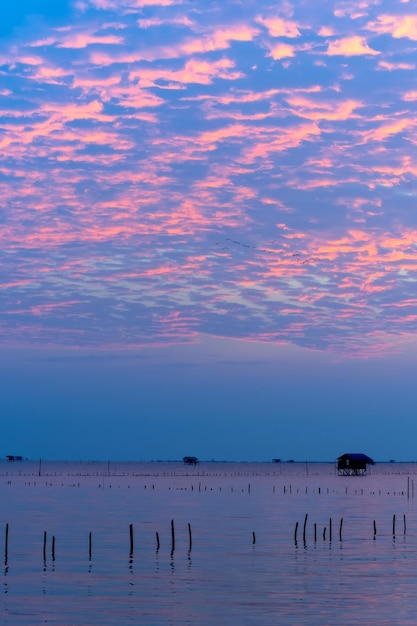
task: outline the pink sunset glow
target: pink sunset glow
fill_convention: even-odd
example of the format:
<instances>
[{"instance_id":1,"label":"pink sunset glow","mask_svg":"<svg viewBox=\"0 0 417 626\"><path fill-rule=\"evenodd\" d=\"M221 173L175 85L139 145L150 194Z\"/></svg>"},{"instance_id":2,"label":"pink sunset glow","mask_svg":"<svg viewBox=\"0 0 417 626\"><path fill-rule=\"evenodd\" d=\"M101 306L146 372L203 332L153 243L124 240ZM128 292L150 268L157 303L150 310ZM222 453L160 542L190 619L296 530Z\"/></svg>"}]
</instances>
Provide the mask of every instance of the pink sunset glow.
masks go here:
<instances>
[{"instance_id":1,"label":"pink sunset glow","mask_svg":"<svg viewBox=\"0 0 417 626\"><path fill-rule=\"evenodd\" d=\"M192 2L172 0L65 0L61 8L49 1L42 13L13 16L2 27L0 108L1 328L3 349L120 352L155 355L178 350L206 350L204 360L214 345L221 363L238 362L233 356L243 351L252 364L254 345L261 356L273 345L280 354L308 354L336 362L361 361L408 353L417 333L417 114L416 50L417 16L411 2L328 2L314 5L300 2Z\"/></svg>"}]
</instances>

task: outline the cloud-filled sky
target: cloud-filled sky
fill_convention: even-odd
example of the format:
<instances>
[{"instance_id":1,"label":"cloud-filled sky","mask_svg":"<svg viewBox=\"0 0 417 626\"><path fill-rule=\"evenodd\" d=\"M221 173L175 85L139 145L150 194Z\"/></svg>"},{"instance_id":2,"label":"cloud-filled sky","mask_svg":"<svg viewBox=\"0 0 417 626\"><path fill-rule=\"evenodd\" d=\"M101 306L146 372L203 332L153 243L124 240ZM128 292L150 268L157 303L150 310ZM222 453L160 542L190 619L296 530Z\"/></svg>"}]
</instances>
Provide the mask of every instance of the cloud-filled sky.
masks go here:
<instances>
[{"instance_id":1,"label":"cloud-filled sky","mask_svg":"<svg viewBox=\"0 0 417 626\"><path fill-rule=\"evenodd\" d=\"M3 408L8 434L5 445L24 446L26 455L121 456L144 458L180 458L187 453L209 458L267 458L274 456L331 459L351 447L378 456L414 455L408 441L395 441L380 426L399 416L408 429L415 388L407 370L413 362L417 322L417 10L406 0L295 2L171 0L23 0L0 11L0 321L3 369ZM104 429L96 428L99 413L106 416Z\"/></svg>"}]
</instances>

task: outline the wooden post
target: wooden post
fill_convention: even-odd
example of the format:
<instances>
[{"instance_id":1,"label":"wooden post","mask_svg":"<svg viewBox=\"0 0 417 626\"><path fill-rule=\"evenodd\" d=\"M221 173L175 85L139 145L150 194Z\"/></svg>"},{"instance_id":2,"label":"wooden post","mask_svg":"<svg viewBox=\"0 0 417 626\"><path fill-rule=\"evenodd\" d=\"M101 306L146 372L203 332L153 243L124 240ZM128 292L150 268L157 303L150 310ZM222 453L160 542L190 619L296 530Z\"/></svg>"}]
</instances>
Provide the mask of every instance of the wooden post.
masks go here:
<instances>
[{"instance_id":1,"label":"wooden post","mask_svg":"<svg viewBox=\"0 0 417 626\"><path fill-rule=\"evenodd\" d=\"M9 525L10 524L6 523L5 534L5 565L7 565L8 559L8 541Z\"/></svg>"},{"instance_id":2,"label":"wooden post","mask_svg":"<svg viewBox=\"0 0 417 626\"><path fill-rule=\"evenodd\" d=\"M156 551L158 552L160 548L160 545L159 534L156 530L156 540L157 546Z\"/></svg>"},{"instance_id":3,"label":"wooden post","mask_svg":"<svg viewBox=\"0 0 417 626\"><path fill-rule=\"evenodd\" d=\"M332 539L332 520L330 517L329 522L329 540L331 543Z\"/></svg>"},{"instance_id":4,"label":"wooden post","mask_svg":"<svg viewBox=\"0 0 417 626\"><path fill-rule=\"evenodd\" d=\"M318 524L314 523L314 542L318 541L317 540L317 525Z\"/></svg>"},{"instance_id":5,"label":"wooden post","mask_svg":"<svg viewBox=\"0 0 417 626\"><path fill-rule=\"evenodd\" d=\"M406 534L406 516L404 513L403 518L404 534L405 536Z\"/></svg>"},{"instance_id":6,"label":"wooden post","mask_svg":"<svg viewBox=\"0 0 417 626\"><path fill-rule=\"evenodd\" d=\"M297 520L295 527L294 536L294 541L296 545L297 542L297 538L298 524L299 524Z\"/></svg>"},{"instance_id":7,"label":"wooden post","mask_svg":"<svg viewBox=\"0 0 417 626\"><path fill-rule=\"evenodd\" d=\"M52 536L52 559L54 562L55 558L55 536Z\"/></svg>"},{"instance_id":8,"label":"wooden post","mask_svg":"<svg viewBox=\"0 0 417 626\"><path fill-rule=\"evenodd\" d=\"M342 541L342 531L343 519L342 517L340 521L339 534L339 540Z\"/></svg>"},{"instance_id":9,"label":"wooden post","mask_svg":"<svg viewBox=\"0 0 417 626\"><path fill-rule=\"evenodd\" d=\"M373 535L374 535L373 537L375 540L377 532L376 526L376 522L377 521L373 520Z\"/></svg>"},{"instance_id":10,"label":"wooden post","mask_svg":"<svg viewBox=\"0 0 417 626\"><path fill-rule=\"evenodd\" d=\"M171 546L171 553L172 555L175 549L175 534L174 521L172 518L171 523L171 537L172 541Z\"/></svg>"},{"instance_id":11,"label":"wooden post","mask_svg":"<svg viewBox=\"0 0 417 626\"><path fill-rule=\"evenodd\" d=\"M134 547L133 534L133 526L131 523L129 526L130 548L130 552L129 553L131 557L133 554Z\"/></svg>"},{"instance_id":12,"label":"wooden post","mask_svg":"<svg viewBox=\"0 0 417 626\"><path fill-rule=\"evenodd\" d=\"M89 559L91 562L92 554L92 533L90 530L89 537Z\"/></svg>"},{"instance_id":13,"label":"wooden post","mask_svg":"<svg viewBox=\"0 0 417 626\"><path fill-rule=\"evenodd\" d=\"M189 552L191 552L192 548L192 537L191 526L189 522L188 524L189 542Z\"/></svg>"},{"instance_id":14,"label":"wooden post","mask_svg":"<svg viewBox=\"0 0 417 626\"><path fill-rule=\"evenodd\" d=\"M256 538L254 530L252 533L252 544L254 545L256 542Z\"/></svg>"},{"instance_id":15,"label":"wooden post","mask_svg":"<svg viewBox=\"0 0 417 626\"><path fill-rule=\"evenodd\" d=\"M45 530L44 532L43 549L43 558L45 562L46 560L46 550L47 534Z\"/></svg>"},{"instance_id":16,"label":"wooden post","mask_svg":"<svg viewBox=\"0 0 417 626\"><path fill-rule=\"evenodd\" d=\"M396 517L394 513L393 517L392 530L393 537L395 537L395 527Z\"/></svg>"},{"instance_id":17,"label":"wooden post","mask_svg":"<svg viewBox=\"0 0 417 626\"><path fill-rule=\"evenodd\" d=\"M306 528L308 516L308 512L305 516L303 528L303 541L305 544L306 538Z\"/></svg>"}]
</instances>

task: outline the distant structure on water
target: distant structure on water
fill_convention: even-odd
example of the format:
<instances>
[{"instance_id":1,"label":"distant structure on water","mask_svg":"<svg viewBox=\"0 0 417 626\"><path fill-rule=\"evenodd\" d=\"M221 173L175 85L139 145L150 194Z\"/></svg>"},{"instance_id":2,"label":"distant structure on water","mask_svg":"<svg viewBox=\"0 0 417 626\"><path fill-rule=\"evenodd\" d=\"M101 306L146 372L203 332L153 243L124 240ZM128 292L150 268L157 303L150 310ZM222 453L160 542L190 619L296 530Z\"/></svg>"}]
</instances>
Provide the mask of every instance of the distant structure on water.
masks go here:
<instances>
[{"instance_id":1,"label":"distant structure on water","mask_svg":"<svg viewBox=\"0 0 417 626\"><path fill-rule=\"evenodd\" d=\"M366 474L367 469L367 465L372 465L376 462L367 455L360 453L347 453L337 458L337 465L338 475L349 476L361 476Z\"/></svg>"},{"instance_id":2,"label":"distant structure on water","mask_svg":"<svg viewBox=\"0 0 417 626\"><path fill-rule=\"evenodd\" d=\"M9 462L14 461L21 461L23 460L23 456L17 455L6 455L6 458Z\"/></svg>"},{"instance_id":3,"label":"distant structure on water","mask_svg":"<svg viewBox=\"0 0 417 626\"><path fill-rule=\"evenodd\" d=\"M189 465L197 465L199 462L197 457L193 456L184 456L183 459L184 464Z\"/></svg>"}]
</instances>

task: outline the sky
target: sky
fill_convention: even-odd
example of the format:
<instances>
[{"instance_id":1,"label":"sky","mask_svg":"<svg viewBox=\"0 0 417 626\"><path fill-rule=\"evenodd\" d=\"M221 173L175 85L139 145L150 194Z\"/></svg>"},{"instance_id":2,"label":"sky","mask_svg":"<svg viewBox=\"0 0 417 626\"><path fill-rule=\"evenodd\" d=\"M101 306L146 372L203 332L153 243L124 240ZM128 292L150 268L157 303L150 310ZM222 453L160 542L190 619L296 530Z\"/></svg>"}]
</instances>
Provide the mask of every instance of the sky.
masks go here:
<instances>
[{"instance_id":1,"label":"sky","mask_svg":"<svg viewBox=\"0 0 417 626\"><path fill-rule=\"evenodd\" d=\"M19 0L0 9L0 413L2 425L0 456L19 453L29 458L164 460L194 455L203 460L332 460L346 452L363 452L377 460L417 460L416 386L413 372L417 364L417 12L411 0L309 1L227 0Z\"/></svg>"}]
</instances>

